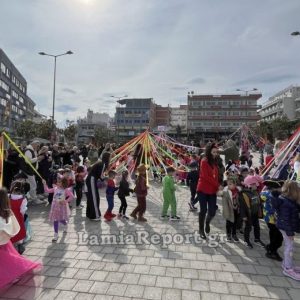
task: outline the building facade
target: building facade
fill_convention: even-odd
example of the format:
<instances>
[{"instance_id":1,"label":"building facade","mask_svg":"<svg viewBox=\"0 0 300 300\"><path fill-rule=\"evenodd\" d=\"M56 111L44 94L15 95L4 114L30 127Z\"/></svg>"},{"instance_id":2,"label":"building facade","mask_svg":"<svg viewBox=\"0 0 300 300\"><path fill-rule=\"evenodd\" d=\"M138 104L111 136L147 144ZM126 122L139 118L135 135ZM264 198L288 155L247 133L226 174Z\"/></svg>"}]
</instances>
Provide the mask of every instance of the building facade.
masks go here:
<instances>
[{"instance_id":1,"label":"building facade","mask_svg":"<svg viewBox=\"0 0 300 300\"><path fill-rule=\"evenodd\" d=\"M129 99L122 99L118 101L119 106L116 107L115 121L116 131L117 137L119 141L127 140L139 134L147 129L152 129L155 125L155 105L152 98L133 98Z\"/></svg>"},{"instance_id":2,"label":"building facade","mask_svg":"<svg viewBox=\"0 0 300 300\"><path fill-rule=\"evenodd\" d=\"M155 104L155 125L156 127L161 126L163 126L167 127L170 125L171 117L171 110L170 106L163 106Z\"/></svg>"},{"instance_id":3,"label":"building facade","mask_svg":"<svg viewBox=\"0 0 300 300\"><path fill-rule=\"evenodd\" d=\"M256 102L261 98L262 95L258 93L239 95L241 94L203 95L195 95L189 92L188 97L187 122L188 130L188 135L197 136L203 139L218 138L226 137L227 136L235 131L244 124L251 126L255 126L257 122L260 118L257 111L259 107Z\"/></svg>"},{"instance_id":4,"label":"building facade","mask_svg":"<svg viewBox=\"0 0 300 300\"><path fill-rule=\"evenodd\" d=\"M170 123L172 132L177 130L178 126L180 127L182 133L185 134L187 133L187 110L188 106L186 105L180 105L180 107L172 107L171 110L171 114Z\"/></svg>"},{"instance_id":5,"label":"building facade","mask_svg":"<svg viewBox=\"0 0 300 300\"><path fill-rule=\"evenodd\" d=\"M28 96L27 93L27 82L25 79L8 57L1 48L0 51L0 127L5 130L13 134L17 125L25 119L28 114L27 112L29 106L32 113L32 105L34 108L35 104ZM29 114L31 117L31 112Z\"/></svg>"},{"instance_id":6,"label":"building facade","mask_svg":"<svg viewBox=\"0 0 300 300\"><path fill-rule=\"evenodd\" d=\"M267 102L263 104L262 108L259 111L262 120L267 122L285 116L290 120L295 120L300 118L300 86L290 86L285 89L277 93L273 96L269 98Z\"/></svg>"}]
</instances>

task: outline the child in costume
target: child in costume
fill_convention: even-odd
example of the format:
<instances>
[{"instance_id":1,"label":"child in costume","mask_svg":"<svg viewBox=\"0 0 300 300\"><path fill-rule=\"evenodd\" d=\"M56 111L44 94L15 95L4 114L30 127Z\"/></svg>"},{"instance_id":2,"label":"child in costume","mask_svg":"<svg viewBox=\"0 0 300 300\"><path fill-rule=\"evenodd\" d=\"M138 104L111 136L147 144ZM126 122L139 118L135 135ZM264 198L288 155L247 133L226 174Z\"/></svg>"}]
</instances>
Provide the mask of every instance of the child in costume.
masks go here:
<instances>
[{"instance_id":1,"label":"child in costume","mask_svg":"<svg viewBox=\"0 0 300 300\"><path fill-rule=\"evenodd\" d=\"M75 179L75 183L76 201L76 209L81 209L83 208L83 204L82 206L81 203L83 192L85 182L85 178L87 174L87 173L85 170L84 166L79 166L76 168Z\"/></svg>"},{"instance_id":2,"label":"child in costume","mask_svg":"<svg viewBox=\"0 0 300 300\"><path fill-rule=\"evenodd\" d=\"M194 206L196 204L198 200L196 196L197 192L197 185L199 177L198 165L199 164L195 161L190 164L190 170L187 176L187 186L189 186L191 195L190 201L188 204L190 208L191 211L194 211L198 209Z\"/></svg>"},{"instance_id":3,"label":"child in costume","mask_svg":"<svg viewBox=\"0 0 300 300\"><path fill-rule=\"evenodd\" d=\"M136 194L138 204L137 206L131 214L130 216L136 219L141 222L147 222L147 218L144 218L144 214L146 210L146 203L147 189L148 189L147 185L146 174L147 170L145 165L143 164L142 164L138 166L137 170L138 172L138 176L136 180L136 185L134 191Z\"/></svg>"},{"instance_id":4,"label":"child in costume","mask_svg":"<svg viewBox=\"0 0 300 300\"><path fill-rule=\"evenodd\" d=\"M280 231L276 225L276 215L275 210L272 205L273 198L279 197L283 183L283 181L274 180L270 179L263 182L266 188L265 190L260 193L260 197L263 203L263 211L264 219L269 229L269 233L270 243L266 247L267 252L265 253L266 257L279 261L282 261L282 259L278 253L278 249L282 246L283 239L282 235Z\"/></svg>"},{"instance_id":5,"label":"child in costume","mask_svg":"<svg viewBox=\"0 0 300 300\"><path fill-rule=\"evenodd\" d=\"M171 215L170 220L174 220L176 221L180 220L180 218L177 214L177 206L175 194L175 189L176 191L174 180L175 169L172 167L168 167L167 170L167 175L164 177L163 182L163 207L162 214L161 218L163 219L169 217L167 214L170 205L171 207Z\"/></svg>"},{"instance_id":6,"label":"child in costume","mask_svg":"<svg viewBox=\"0 0 300 300\"><path fill-rule=\"evenodd\" d=\"M53 223L54 229L54 237L51 242L56 242L58 239L58 235L59 223L62 223L64 226L64 232L67 232L67 226L70 214L69 202L73 200L74 196L70 189L68 187L68 182L67 178L63 177L57 179L57 185L52 188L48 188L45 180L43 180L44 187L45 193L53 193L53 199L50 212L49 219Z\"/></svg>"},{"instance_id":7,"label":"child in costume","mask_svg":"<svg viewBox=\"0 0 300 300\"><path fill-rule=\"evenodd\" d=\"M300 267L295 266L293 261L294 247L294 240L295 232L300 233L299 205L300 199L300 190L296 181L286 181L282 188L282 194L278 197L272 199L272 204L276 211L277 216L277 220L276 224L278 229L281 231L284 241L284 257L282 266L283 270L283 274L295 280L300 281Z\"/></svg>"},{"instance_id":8,"label":"child in costume","mask_svg":"<svg viewBox=\"0 0 300 300\"><path fill-rule=\"evenodd\" d=\"M0 295L1 293L1 289L5 288L8 285L13 283L17 281L24 275L36 269L42 267L40 263L33 262L22 256L18 253L12 244L10 239L14 236L20 231L20 227L18 222L16 218L10 208L10 203L6 189L1 188L0 191Z\"/></svg>"},{"instance_id":9,"label":"child in costume","mask_svg":"<svg viewBox=\"0 0 300 300\"><path fill-rule=\"evenodd\" d=\"M249 175L244 180L244 187L241 192L239 198L241 219L245 222L244 235L244 241L247 247L254 248L250 241L250 233L253 226L254 230L254 239L255 237L254 243L262 247L265 247L265 244L261 241L260 236L260 231L259 218L262 218L262 210L259 195L257 191L258 185L257 179L253 176Z\"/></svg>"},{"instance_id":10,"label":"child in costume","mask_svg":"<svg viewBox=\"0 0 300 300\"><path fill-rule=\"evenodd\" d=\"M24 217L27 210L27 200L25 196L29 191L30 187L29 183L25 182L21 180L17 180L11 183L11 188L9 197L10 201L10 206L20 226L20 231L16 235L11 238L11 241L17 249L20 254L21 254L26 250L23 244L26 238L25 217Z\"/></svg>"},{"instance_id":11,"label":"child in costume","mask_svg":"<svg viewBox=\"0 0 300 300\"><path fill-rule=\"evenodd\" d=\"M112 170L111 169L108 173L107 187L106 190L106 196L108 204L108 208L105 214L104 213L104 218L108 221L112 221L110 220L117 216L115 215L117 214L113 214L112 211L114 207L114 195L115 193L118 189L118 187L116 187L115 182L116 172Z\"/></svg>"},{"instance_id":12,"label":"child in costume","mask_svg":"<svg viewBox=\"0 0 300 300\"><path fill-rule=\"evenodd\" d=\"M237 178L232 176L227 178L227 185L224 189L222 193L223 216L226 220L226 228L227 240L230 242L234 241L235 242L240 242L236 234L240 211L239 202L239 187L237 186L238 180Z\"/></svg>"},{"instance_id":13,"label":"child in costume","mask_svg":"<svg viewBox=\"0 0 300 300\"><path fill-rule=\"evenodd\" d=\"M126 215L127 204L126 197L127 195L128 197L130 192L133 193L133 189L131 189L128 180L128 176L129 174L127 170L126 170L122 172L122 178L120 182L118 193L118 196L121 202L121 205L119 209L119 213L118 217L121 218L121 217L128 220L129 219Z\"/></svg>"}]
</instances>

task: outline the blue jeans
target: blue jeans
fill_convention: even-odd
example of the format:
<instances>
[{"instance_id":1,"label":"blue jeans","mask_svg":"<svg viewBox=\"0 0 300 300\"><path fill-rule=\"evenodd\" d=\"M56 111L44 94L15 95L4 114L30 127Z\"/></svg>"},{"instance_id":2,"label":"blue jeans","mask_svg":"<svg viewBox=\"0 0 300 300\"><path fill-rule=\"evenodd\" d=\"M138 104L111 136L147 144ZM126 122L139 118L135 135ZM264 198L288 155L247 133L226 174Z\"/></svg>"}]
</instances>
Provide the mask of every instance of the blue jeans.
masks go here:
<instances>
[{"instance_id":1,"label":"blue jeans","mask_svg":"<svg viewBox=\"0 0 300 300\"><path fill-rule=\"evenodd\" d=\"M207 194L200 192L197 193L197 198L200 203L200 211L199 215L204 219L208 211L208 219L210 220L215 216L217 208L216 201L217 201L217 197L216 194L212 195Z\"/></svg>"},{"instance_id":2,"label":"blue jeans","mask_svg":"<svg viewBox=\"0 0 300 300\"><path fill-rule=\"evenodd\" d=\"M114 195L106 195L107 200L108 204L108 210L106 211L111 212L112 212L112 211L114 207Z\"/></svg>"}]
</instances>

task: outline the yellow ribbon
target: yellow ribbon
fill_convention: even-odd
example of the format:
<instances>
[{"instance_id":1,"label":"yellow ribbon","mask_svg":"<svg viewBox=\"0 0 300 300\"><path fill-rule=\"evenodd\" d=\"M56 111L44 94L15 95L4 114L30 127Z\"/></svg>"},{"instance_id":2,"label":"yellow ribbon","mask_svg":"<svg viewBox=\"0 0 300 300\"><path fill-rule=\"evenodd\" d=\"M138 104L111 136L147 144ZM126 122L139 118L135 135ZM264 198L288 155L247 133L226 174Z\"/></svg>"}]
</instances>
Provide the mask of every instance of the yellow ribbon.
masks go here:
<instances>
[{"instance_id":1,"label":"yellow ribbon","mask_svg":"<svg viewBox=\"0 0 300 300\"><path fill-rule=\"evenodd\" d=\"M42 176L41 176L35 168L30 161L22 152L17 146L11 138L4 132L2 133L3 135L14 148L25 161L32 169L37 175L39 177L43 180Z\"/></svg>"}]
</instances>

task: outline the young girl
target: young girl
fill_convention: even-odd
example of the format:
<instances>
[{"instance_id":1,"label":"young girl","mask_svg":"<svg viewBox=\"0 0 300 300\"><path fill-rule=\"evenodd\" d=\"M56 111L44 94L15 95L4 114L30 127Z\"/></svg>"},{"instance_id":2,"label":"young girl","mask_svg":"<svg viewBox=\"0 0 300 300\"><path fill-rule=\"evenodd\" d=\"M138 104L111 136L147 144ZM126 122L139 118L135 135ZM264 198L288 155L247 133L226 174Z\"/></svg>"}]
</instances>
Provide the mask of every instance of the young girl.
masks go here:
<instances>
[{"instance_id":1,"label":"young girl","mask_svg":"<svg viewBox=\"0 0 300 300\"><path fill-rule=\"evenodd\" d=\"M131 214L130 216L134 218L135 219L137 219L137 213L138 215L138 221L143 222L147 222L147 219L143 216L146 210L146 201L147 191L146 172L147 170L145 165L141 164L137 169L138 173L138 176L136 180L136 186L134 190L135 194L136 193L138 204L137 206Z\"/></svg>"},{"instance_id":2,"label":"young girl","mask_svg":"<svg viewBox=\"0 0 300 300\"><path fill-rule=\"evenodd\" d=\"M116 172L112 170L111 169L108 173L107 187L106 190L106 196L108 204L108 208L105 214L104 213L104 217L107 221L111 221L115 216L116 218L116 214L113 214L112 211L114 207L114 195L115 193L118 189L115 184L115 180Z\"/></svg>"},{"instance_id":3,"label":"young girl","mask_svg":"<svg viewBox=\"0 0 300 300\"><path fill-rule=\"evenodd\" d=\"M68 231L67 230L67 225L69 218L70 213L69 202L73 200L74 196L68 187L68 180L64 177L58 178L57 182L57 186L54 186L54 188L48 188L45 180L43 180L44 188L45 192L54 194L50 212L49 219L54 225L54 237L51 242L55 242L58 240L58 236L59 222L64 225L64 232Z\"/></svg>"},{"instance_id":4,"label":"young girl","mask_svg":"<svg viewBox=\"0 0 300 300\"><path fill-rule=\"evenodd\" d=\"M75 182L76 200L76 209L82 209L83 207L81 204L82 197L83 193L83 190L85 182L85 178L87 174L87 173L85 170L84 166L78 166L76 170L75 178Z\"/></svg>"},{"instance_id":5,"label":"young girl","mask_svg":"<svg viewBox=\"0 0 300 300\"><path fill-rule=\"evenodd\" d=\"M227 239L230 243L233 239L234 242L239 242L239 240L236 234L237 227L237 223L239 218L239 188L237 187L237 183L238 179L232 176L227 178L227 186L224 188L222 196L223 210L223 216L226 220L226 229Z\"/></svg>"},{"instance_id":6,"label":"young girl","mask_svg":"<svg viewBox=\"0 0 300 300\"><path fill-rule=\"evenodd\" d=\"M277 198L272 198L272 204L276 211L277 215L277 228L281 231L284 241L284 257L282 266L283 268L283 274L293 279L300 281L300 268L293 265L293 261L294 243L294 238L295 232L300 233L299 205L300 199L300 191L297 183L293 181L286 181L282 188L282 194Z\"/></svg>"},{"instance_id":7,"label":"young girl","mask_svg":"<svg viewBox=\"0 0 300 300\"><path fill-rule=\"evenodd\" d=\"M18 222L10 208L9 200L6 189L1 188L0 191L0 267L0 290L8 285L8 284L16 282L20 277L35 269L41 267L40 263L33 262L22 256L18 253L11 243L10 239L18 233L20 229Z\"/></svg>"},{"instance_id":8,"label":"young girl","mask_svg":"<svg viewBox=\"0 0 300 300\"><path fill-rule=\"evenodd\" d=\"M121 179L119 188L118 192L118 196L121 202L121 207L120 205L119 213L118 217L121 218L121 217L127 220L129 219L126 215L126 211L127 205L126 196L129 196L130 191L132 193L133 193L133 189L131 189L129 185L128 178L129 172L126 170L122 172L122 179Z\"/></svg>"}]
</instances>

